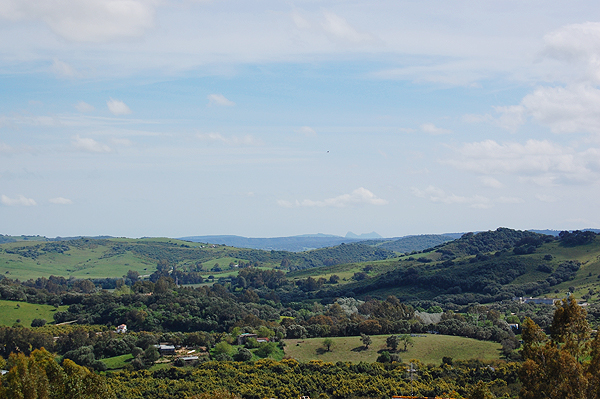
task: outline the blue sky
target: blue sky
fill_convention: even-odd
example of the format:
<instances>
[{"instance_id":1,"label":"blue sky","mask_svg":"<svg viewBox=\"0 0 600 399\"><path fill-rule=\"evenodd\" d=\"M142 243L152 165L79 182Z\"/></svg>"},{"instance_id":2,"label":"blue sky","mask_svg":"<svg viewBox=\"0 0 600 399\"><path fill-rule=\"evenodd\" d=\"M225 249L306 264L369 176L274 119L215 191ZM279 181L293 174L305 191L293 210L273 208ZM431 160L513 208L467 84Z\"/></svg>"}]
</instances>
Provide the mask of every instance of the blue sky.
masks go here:
<instances>
[{"instance_id":1,"label":"blue sky","mask_svg":"<svg viewBox=\"0 0 600 399\"><path fill-rule=\"evenodd\" d=\"M320 232L340 235L375 231L384 236L487 230L502 226L520 229L574 229L600 226L600 15L597 1L368 1L86 0L0 0L0 215L2 234L150 236L233 234L256 237L282 236Z\"/></svg>"}]
</instances>

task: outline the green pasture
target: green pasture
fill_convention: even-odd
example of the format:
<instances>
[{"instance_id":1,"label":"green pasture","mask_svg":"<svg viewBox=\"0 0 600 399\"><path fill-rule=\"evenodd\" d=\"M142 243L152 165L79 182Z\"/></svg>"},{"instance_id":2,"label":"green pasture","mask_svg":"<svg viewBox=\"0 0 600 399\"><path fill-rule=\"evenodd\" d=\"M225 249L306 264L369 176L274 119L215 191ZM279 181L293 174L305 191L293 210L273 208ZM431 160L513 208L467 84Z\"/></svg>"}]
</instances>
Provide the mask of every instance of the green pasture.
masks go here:
<instances>
[{"instance_id":1,"label":"green pasture","mask_svg":"<svg viewBox=\"0 0 600 399\"><path fill-rule=\"evenodd\" d=\"M100 359L106 365L108 370L115 370L124 368L128 364L130 363L133 358L133 354L124 354L126 355L115 356L115 357Z\"/></svg>"},{"instance_id":2,"label":"green pasture","mask_svg":"<svg viewBox=\"0 0 600 399\"><path fill-rule=\"evenodd\" d=\"M426 335L412 337L414 341L414 346L408 348L407 352L401 351L396 352L404 362L415 359L427 364L431 363L436 364L441 363L443 357L450 357L456 360L478 359L487 361L500 359L501 344L498 343L454 336L426 334ZM302 362L307 362L311 360L320 360L328 362L374 362L383 350L389 350L386 346L386 340L389 335L371 336L373 342L368 349L364 348L359 336L353 337L337 337L331 338L334 343L329 353L325 351L323 345L324 338L298 339L286 339L285 354Z\"/></svg>"},{"instance_id":3,"label":"green pasture","mask_svg":"<svg viewBox=\"0 0 600 399\"><path fill-rule=\"evenodd\" d=\"M53 306L49 305L29 304L31 303L4 300L0 300L0 325L12 326L14 324L19 320L21 325L28 327L30 326L33 319L44 319L49 323L53 323L53 314L58 311L65 311L69 306L62 306L57 309Z\"/></svg>"}]
</instances>

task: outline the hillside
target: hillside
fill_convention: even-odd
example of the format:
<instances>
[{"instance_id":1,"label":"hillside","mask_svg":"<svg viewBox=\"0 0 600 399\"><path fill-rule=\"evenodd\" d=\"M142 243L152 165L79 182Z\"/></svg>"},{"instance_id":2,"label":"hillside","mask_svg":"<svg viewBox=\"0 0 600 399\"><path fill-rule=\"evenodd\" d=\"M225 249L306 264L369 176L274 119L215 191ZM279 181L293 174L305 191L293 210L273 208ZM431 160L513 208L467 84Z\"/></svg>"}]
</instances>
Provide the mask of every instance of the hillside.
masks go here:
<instances>
[{"instance_id":1,"label":"hillside","mask_svg":"<svg viewBox=\"0 0 600 399\"><path fill-rule=\"evenodd\" d=\"M457 238L450 235L435 235L423 235L407 236L392 240L374 240L363 242L366 245L371 245L391 251L402 253L409 253L415 251L420 251L440 245L453 240Z\"/></svg>"},{"instance_id":2,"label":"hillside","mask_svg":"<svg viewBox=\"0 0 600 399\"><path fill-rule=\"evenodd\" d=\"M419 251L436 246L460 237L463 234L447 234L437 235L433 234L423 235L416 235L392 238L384 238L373 236L373 233L360 236L349 234L344 237L322 234L293 236L289 237L257 238L253 238L231 235L193 236L179 238L183 240L193 242L201 242L224 245L242 248L283 251L299 252L335 246L342 244L359 243L366 245L375 246L390 251L404 253Z\"/></svg>"},{"instance_id":3,"label":"hillside","mask_svg":"<svg viewBox=\"0 0 600 399\"><path fill-rule=\"evenodd\" d=\"M359 244L350 244L298 253L282 251L269 251L230 247L216 244L194 243L174 239L160 238L127 239L123 238L83 238L57 241L40 238L36 240L15 240L0 245L0 275L22 280L53 276L93 279L120 278L131 270L142 276L147 276L156 271L157 263L161 262L184 273L197 273L205 278L211 275L216 277L237 274L237 266L246 265L253 265L257 267L292 269L303 269L349 262L387 259L395 256L394 252Z\"/></svg>"},{"instance_id":4,"label":"hillside","mask_svg":"<svg viewBox=\"0 0 600 399\"><path fill-rule=\"evenodd\" d=\"M425 300L443 303L467 304L472 302L487 303L522 296L535 296L564 297L568 291L574 291L577 296L595 302L600 292L600 238L591 232L554 238L530 232L501 228L494 231L482 232L477 234L467 233L460 239L436 247L420 254L375 262L354 263L289 273L287 277L299 280L310 278L330 278L333 274L340 277L338 284L324 288L319 295L323 297L357 296L361 298L367 296L384 298L388 295L395 295L406 301L420 301Z\"/></svg>"}]
</instances>

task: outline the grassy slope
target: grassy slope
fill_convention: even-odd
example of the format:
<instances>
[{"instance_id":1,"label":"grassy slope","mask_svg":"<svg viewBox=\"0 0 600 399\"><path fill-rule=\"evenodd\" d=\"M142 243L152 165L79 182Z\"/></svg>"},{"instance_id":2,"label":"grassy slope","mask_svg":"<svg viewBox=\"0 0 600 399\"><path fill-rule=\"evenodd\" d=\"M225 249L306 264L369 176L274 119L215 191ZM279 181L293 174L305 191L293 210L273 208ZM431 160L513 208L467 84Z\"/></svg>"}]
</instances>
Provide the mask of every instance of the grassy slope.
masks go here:
<instances>
[{"instance_id":1,"label":"grassy slope","mask_svg":"<svg viewBox=\"0 0 600 399\"><path fill-rule=\"evenodd\" d=\"M121 369L125 367L133 358L133 355L129 354L124 354L126 355L117 356L109 358L101 359L102 362L106 364L108 370L112 370Z\"/></svg>"},{"instance_id":2,"label":"grassy slope","mask_svg":"<svg viewBox=\"0 0 600 399\"><path fill-rule=\"evenodd\" d=\"M539 247L535 253L527 255L514 255L510 252L502 256L514 257L524 263L527 268L527 273L517 278L513 283L520 284L547 279L549 274L537 270L538 265L543 264L550 265L554 270L562 261L575 260L581 262L581 267L574 280L564 282L551 288L544 296L553 297L564 297L570 287L576 287L575 294L579 299L591 289L595 292L592 297L592 301L600 300L600 237L596 237L595 242L581 246L569 247L564 247L557 241L546 243ZM355 283L352 279L353 274L360 271L367 265L374 267L367 274L372 278L387 271L394 270L400 264L404 267L410 266L419 269L425 269L441 259L439 253L432 252L413 255L414 260L409 261L410 256L404 256L397 259L340 265L305 270L289 273L288 277L295 279L303 279L311 276L316 279L323 277L327 279L334 274L340 277L340 285ZM428 298L436 295L421 288L404 286L397 288L387 288L370 291L369 295L384 297L388 295L412 295L416 297ZM467 261L474 256L465 256L455 259L455 268L472 267ZM433 263L422 263L415 260L422 257L432 259ZM544 261L544 256L548 254L552 255L552 261ZM463 265L459 263L465 261Z\"/></svg>"},{"instance_id":3,"label":"grassy slope","mask_svg":"<svg viewBox=\"0 0 600 399\"><path fill-rule=\"evenodd\" d=\"M31 321L36 318L43 319L50 323L53 322L53 314L57 311L65 311L69 306L62 306L57 309L52 306L48 305L31 304L29 303L3 300L0 300L0 325L12 326L19 318L21 324L27 327L31 326Z\"/></svg>"},{"instance_id":4,"label":"grassy slope","mask_svg":"<svg viewBox=\"0 0 600 399\"><path fill-rule=\"evenodd\" d=\"M416 358L424 363L441 363L442 357L447 356L457 360L475 359L488 360L499 359L501 346L497 343L486 341L480 341L468 338L440 335L424 335L426 336L413 337L415 345L405 352L401 351L397 352L404 362ZM346 362L374 362L379 355L378 351L387 350L385 342L389 335L372 336L373 344L365 351L359 337L343 337L331 338L334 342L331 352L325 352L321 350L324 338L286 340L285 354L300 361L307 361L315 359L331 362L341 361Z\"/></svg>"},{"instance_id":5,"label":"grassy slope","mask_svg":"<svg viewBox=\"0 0 600 399\"><path fill-rule=\"evenodd\" d=\"M213 259L204 262L210 269L215 263L219 263L224 270L223 275L230 275L233 270L228 270L229 261L236 263L243 259L222 256L226 253L239 252L236 248L218 246L213 248L201 243L192 243L166 238L138 239L129 239L117 238L108 240L108 245L97 245L91 248L77 248L72 245L70 250L63 253L44 253L36 258L7 253L2 249L7 250L39 245L41 242L22 241L0 245L0 275L15 279L27 280L53 275L57 276L81 278L91 278L122 277L129 270L137 271L141 275L148 275L156 270L157 261L148 257L144 257L129 251L118 253L111 252L112 246L116 244L136 245L150 247L155 246L160 249L161 244L175 244L168 249L179 249L183 251L197 251L199 247L204 246L201 250ZM179 267L195 265L196 262L184 259L177 263ZM218 277L220 273L209 272ZM182 244L188 246L184 248L178 247ZM237 270L232 272L236 274Z\"/></svg>"}]
</instances>

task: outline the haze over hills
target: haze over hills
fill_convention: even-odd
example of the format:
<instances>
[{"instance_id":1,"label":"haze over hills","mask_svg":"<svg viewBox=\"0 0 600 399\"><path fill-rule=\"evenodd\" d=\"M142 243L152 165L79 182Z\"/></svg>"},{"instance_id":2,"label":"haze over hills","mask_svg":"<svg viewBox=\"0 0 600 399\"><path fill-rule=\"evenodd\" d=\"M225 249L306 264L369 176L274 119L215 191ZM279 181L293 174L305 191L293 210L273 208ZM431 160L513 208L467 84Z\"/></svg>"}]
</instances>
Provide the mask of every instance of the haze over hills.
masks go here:
<instances>
[{"instance_id":1,"label":"haze over hills","mask_svg":"<svg viewBox=\"0 0 600 399\"><path fill-rule=\"evenodd\" d=\"M252 238L233 235L215 235L182 237L178 239L193 242L201 242L226 245L241 248L288 251L297 252L340 245L346 243L364 242L369 245L378 246L392 251L409 252L422 250L460 237L463 233L436 235L425 235L385 238L374 232L359 235L349 232L345 237L323 234L311 234L287 237L257 238Z\"/></svg>"}]
</instances>

